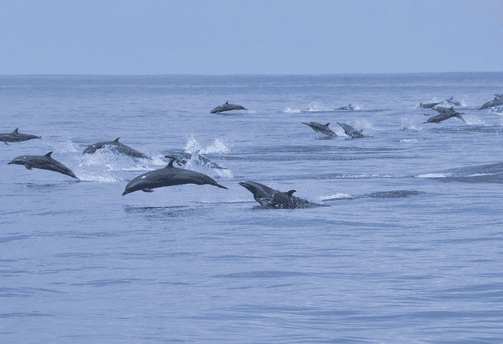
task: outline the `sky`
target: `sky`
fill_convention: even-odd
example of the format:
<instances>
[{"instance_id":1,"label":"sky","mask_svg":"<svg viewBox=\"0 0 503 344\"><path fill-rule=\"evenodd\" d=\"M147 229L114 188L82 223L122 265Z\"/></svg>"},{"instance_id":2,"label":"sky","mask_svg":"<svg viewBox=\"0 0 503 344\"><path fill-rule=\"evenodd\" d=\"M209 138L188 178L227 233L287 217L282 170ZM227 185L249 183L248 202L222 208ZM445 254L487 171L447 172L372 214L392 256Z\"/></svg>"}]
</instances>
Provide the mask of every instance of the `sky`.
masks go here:
<instances>
[{"instance_id":1,"label":"sky","mask_svg":"<svg viewBox=\"0 0 503 344\"><path fill-rule=\"evenodd\" d=\"M186 74L218 75L237 74L308 74L503 71L503 0L497 0L266 0L36 0L0 0L0 75L55 74L139 75Z\"/></svg>"}]
</instances>

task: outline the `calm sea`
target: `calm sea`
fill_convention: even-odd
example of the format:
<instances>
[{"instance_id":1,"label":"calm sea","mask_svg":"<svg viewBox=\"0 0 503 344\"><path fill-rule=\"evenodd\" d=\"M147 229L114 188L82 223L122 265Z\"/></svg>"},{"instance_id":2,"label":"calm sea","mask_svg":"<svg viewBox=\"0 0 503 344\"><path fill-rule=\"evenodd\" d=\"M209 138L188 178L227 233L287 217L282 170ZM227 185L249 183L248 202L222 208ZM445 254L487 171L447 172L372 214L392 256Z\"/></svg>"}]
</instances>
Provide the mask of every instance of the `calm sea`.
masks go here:
<instances>
[{"instance_id":1,"label":"calm sea","mask_svg":"<svg viewBox=\"0 0 503 344\"><path fill-rule=\"evenodd\" d=\"M43 139L0 145L0 343L503 343L503 109L477 109L503 90L503 73L441 73L437 74L406 74L169 76L0 76L0 133L8 133L19 127L19 133L41 135ZM166 153L198 152L227 169L212 169L190 161L184 168L206 173L230 190L207 185L180 185L120 196L129 180L143 173L166 166ZM325 206L306 209L260 210L251 193L239 185L240 181L255 181L282 191L298 190L294 195ZM79 176L80 182L60 173L6 164L19 155L43 155L49 153ZM453 118L438 124L424 123L434 111L417 107L420 103L439 102L445 107L453 96L465 121ZM81 153L90 144L117 139L153 159L139 159L115 155L108 148L91 155ZM311 121L329 125L339 136L329 139L301 123ZM249 110L210 115L211 109L228 101ZM370 137L348 139L337 122L348 123ZM355 112L334 110L352 103Z\"/></svg>"}]
</instances>

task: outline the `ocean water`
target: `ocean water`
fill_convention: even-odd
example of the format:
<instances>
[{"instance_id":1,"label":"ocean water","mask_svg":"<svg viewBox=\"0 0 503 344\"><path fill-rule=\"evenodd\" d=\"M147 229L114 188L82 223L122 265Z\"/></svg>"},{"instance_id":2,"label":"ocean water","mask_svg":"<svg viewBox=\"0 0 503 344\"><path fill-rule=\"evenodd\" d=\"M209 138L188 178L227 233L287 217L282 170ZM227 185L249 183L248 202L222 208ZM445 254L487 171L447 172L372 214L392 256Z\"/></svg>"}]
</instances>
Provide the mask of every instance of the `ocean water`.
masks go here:
<instances>
[{"instance_id":1,"label":"ocean water","mask_svg":"<svg viewBox=\"0 0 503 344\"><path fill-rule=\"evenodd\" d=\"M503 112L497 108L478 111L479 106L503 92L503 73L442 73L436 74L368 74L284 76L0 76L0 131L42 135L42 139L1 145L0 252L0 343L502 343L503 334ZM227 169L212 169L189 161L185 168L209 175L229 190L207 185L182 185L155 189L153 193L136 192L121 197L127 182L141 174L167 165L165 154L196 151ZM260 209L249 191L237 184L242 181L255 181L282 191L297 190L296 196L324 206L302 209ZM19 155L43 155L49 153L79 176L80 182L60 173L6 164ZM433 110L418 108L419 102L442 102L453 96L465 121L453 118L438 124L424 123ZM91 155L81 153L90 144L117 139L153 159L139 159L117 155L108 148ZM210 110L227 101L245 106L248 110L210 115ZM326 124L339 136L330 139L301 123L311 121ZM337 122L343 122L363 131L369 137L349 140ZM352 103L355 112L334 110Z\"/></svg>"}]
</instances>

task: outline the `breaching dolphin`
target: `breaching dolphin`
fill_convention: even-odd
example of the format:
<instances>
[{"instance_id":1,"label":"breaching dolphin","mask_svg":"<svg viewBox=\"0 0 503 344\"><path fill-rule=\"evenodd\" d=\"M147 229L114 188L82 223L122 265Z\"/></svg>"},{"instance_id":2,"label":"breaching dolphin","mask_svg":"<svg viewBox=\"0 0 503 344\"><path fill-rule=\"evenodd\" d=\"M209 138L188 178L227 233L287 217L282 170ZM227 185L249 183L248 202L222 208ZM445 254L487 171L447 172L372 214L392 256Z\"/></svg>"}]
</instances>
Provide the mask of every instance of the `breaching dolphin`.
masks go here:
<instances>
[{"instance_id":1,"label":"breaching dolphin","mask_svg":"<svg viewBox=\"0 0 503 344\"><path fill-rule=\"evenodd\" d=\"M216 113L233 110L247 110L243 106L234 104L229 104L228 101L226 103L218 106L209 112L212 113Z\"/></svg>"},{"instance_id":2,"label":"breaching dolphin","mask_svg":"<svg viewBox=\"0 0 503 344\"><path fill-rule=\"evenodd\" d=\"M35 168L58 172L69 176L78 179L71 170L62 164L51 157L52 151L43 156L21 156L14 159L7 164L14 164L23 165L29 170Z\"/></svg>"},{"instance_id":3,"label":"breaching dolphin","mask_svg":"<svg viewBox=\"0 0 503 344\"><path fill-rule=\"evenodd\" d=\"M96 150L103 148L105 146L111 146L115 152L137 158L143 158L150 159L146 155L131 148L119 142L119 137L116 140L108 142L100 142L89 146L84 150L83 154L92 154L96 152Z\"/></svg>"},{"instance_id":4,"label":"breaching dolphin","mask_svg":"<svg viewBox=\"0 0 503 344\"><path fill-rule=\"evenodd\" d=\"M503 105L503 95L499 94L495 94L496 97L492 100L482 105L483 106L478 109L480 110L492 107Z\"/></svg>"},{"instance_id":5,"label":"breaching dolphin","mask_svg":"<svg viewBox=\"0 0 503 344\"><path fill-rule=\"evenodd\" d=\"M221 169L226 169L228 168L222 167L203 156L201 156L198 152L194 154L186 153L174 153L169 155L165 155L165 158L174 159L178 165L178 166L182 166L186 164L190 159L197 164L210 168Z\"/></svg>"},{"instance_id":6,"label":"breaching dolphin","mask_svg":"<svg viewBox=\"0 0 503 344\"><path fill-rule=\"evenodd\" d=\"M11 133L4 133L0 134L0 141L3 141L8 146L7 142L20 142L29 140L34 139L41 139L41 136L38 136L26 134L22 134L18 132L18 128L17 128Z\"/></svg>"},{"instance_id":7,"label":"breaching dolphin","mask_svg":"<svg viewBox=\"0 0 503 344\"><path fill-rule=\"evenodd\" d=\"M338 108L338 110L351 111L355 110L354 109L354 108L351 103L347 106L345 106Z\"/></svg>"},{"instance_id":8,"label":"breaching dolphin","mask_svg":"<svg viewBox=\"0 0 503 344\"><path fill-rule=\"evenodd\" d=\"M454 98L452 96L450 99L446 99L446 102L450 103L456 106L461 106L461 103L458 102L452 99Z\"/></svg>"},{"instance_id":9,"label":"breaching dolphin","mask_svg":"<svg viewBox=\"0 0 503 344\"><path fill-rule=\"evenodd\" d=\"M439 115L434 116L430 118L425 122L423 123L438 123L442 121L446 120L452 117L456 117L464 121L465 122L461 115L464 113L459 113L454 110L452 106L451 108L448 109L444 108L436 108L436 109L439 113Z\"/></svg>"},{"instance_id":10,"label":"breaching dolphin","mask_svg":"<svg viewBox=\"0 0 503 344\"><path fill-rule=\"evenodd\" d=\"M426 104L420 103L419 107L424 108L433 108L435 106L439 104L440 103L428 103Z\"/></svg>"},{"instance_id":11,"label":"breaching dolphin","mask_svg":"<svg viewBox=\"0 0 503 344\"><path fill-rule=\"evenodd\" d=\"M330 136L337 136L335 132L333 132L328 126L331 124L329 123L323 125L319 123L313 122L302 122L302 124L304 124L310 127L316 132L317 132Z\"/></svg>"},{"instance_id":12,"label":"breaching dolphin","mask_svg":"<svg viewBox=\"0 0 503 344\"><path fill-rule=\"evenodd\" d=\"M254 198L263 208L270 209L285 209L306 208L315 206L319 206L319 205L291 195L297 190L291 190L287 192L283 192L271 188L259 183L251 181L241 182L239 184L248 190L253 193Z\"/></svg>"},{"instance_id":13,"label":"breaching dolphin","mask_svg":"<svg viewBox=\"0 0 503 344\"><path fill-rule=\"evenodd\" d=\"M172 159L166 167L143 174L135 178L127 184L123 196L130 193L141 190L145 192L153 192L152 189L162 187L186 184L192 184L203 185L207 184L216 186L220 188L227 189L227 188L219 184L209 176L198 172L177 168L173 166L175 159Z\"/></svg>"},{"instance_id":14,"label":"breaching dolphin","mask_svg":"<svg viewBox=\"0 0 503 344\"><path fill-rule=\"evenodd\" d=\"M357 130L349 125L344 123L341 123L337 122L344 130L346 135L347 135L354 139L355 138L360 138L367 137L361 133L364 129Z\"/></svg>"}]
</instances>

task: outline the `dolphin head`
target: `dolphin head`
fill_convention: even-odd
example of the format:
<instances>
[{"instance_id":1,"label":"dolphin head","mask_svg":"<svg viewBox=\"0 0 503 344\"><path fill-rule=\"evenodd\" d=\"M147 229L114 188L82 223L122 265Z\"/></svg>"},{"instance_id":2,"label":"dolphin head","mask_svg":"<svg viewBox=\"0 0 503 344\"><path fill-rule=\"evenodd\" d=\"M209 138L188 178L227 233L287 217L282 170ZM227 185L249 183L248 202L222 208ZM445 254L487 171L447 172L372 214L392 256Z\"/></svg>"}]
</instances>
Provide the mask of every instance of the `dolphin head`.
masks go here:
<instances>
[{"instance_id":1,"label":"dolphin head","mask_svg":"<svg viewBox=\"0 0 503 344\"><path fill-rule=\"evenodd\" d=\"M15 164L22 165L26 165L28 162L29 157L25 156L21 156L14 159L10 162L7 164Z\"/></svg>"},{"instance_id":2,"label":"dolphin head","mask_svg":"<svg viewBox=\"0 0 503 344\"><path fill-rule=\"evenodd\" d=\"M97 145L98 144L94 144L89 146L83 151L83 154L91 154L95 153L97 149L102 148Z\"/></svg>"}]
</instances>

